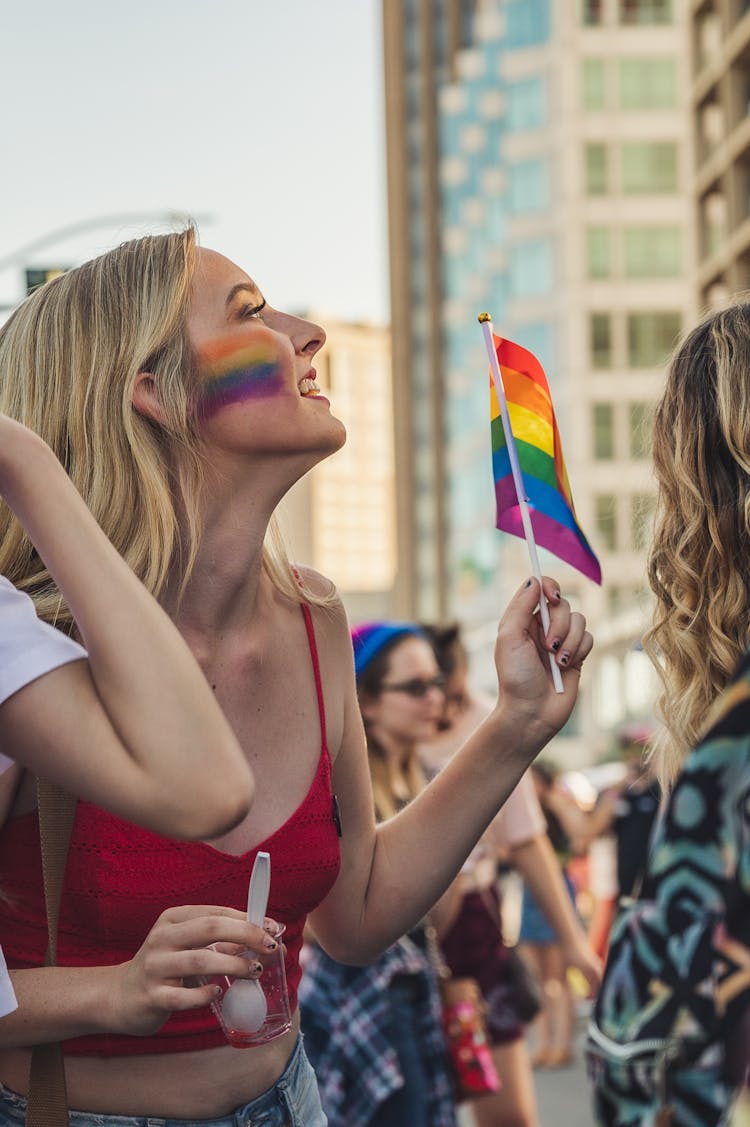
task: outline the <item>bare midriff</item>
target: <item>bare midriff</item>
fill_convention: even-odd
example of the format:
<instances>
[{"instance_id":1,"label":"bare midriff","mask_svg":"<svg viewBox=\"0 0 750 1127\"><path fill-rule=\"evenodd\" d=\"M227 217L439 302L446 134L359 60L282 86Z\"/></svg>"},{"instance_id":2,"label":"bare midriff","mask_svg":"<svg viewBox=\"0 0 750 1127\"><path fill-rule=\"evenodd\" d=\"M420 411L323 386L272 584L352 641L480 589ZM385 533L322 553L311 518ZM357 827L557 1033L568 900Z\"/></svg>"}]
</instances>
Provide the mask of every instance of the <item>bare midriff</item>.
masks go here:
<instances>
[{"instance_id":1,"label":"bare midriff","mask_svg":"<svg viewBox=\"0 0 750 1127\"><path fill-rule=\"evenodd\" d=\"M210 1119L225 1115L262 1094L276 1082L283 1072L292 1053L299 1028L299 1018L295 1015L292 1028L288 1033L264 1045L240 1049L226 1046L191 1052L113 1057L66 1057L65 1065L69 1108L105 1114L184 1119ZM9 1049L0 1052L0 1077L5 1087L21 1094L27 1093L30 1054L29 1050Z\"/></svg>"}]
</instances>

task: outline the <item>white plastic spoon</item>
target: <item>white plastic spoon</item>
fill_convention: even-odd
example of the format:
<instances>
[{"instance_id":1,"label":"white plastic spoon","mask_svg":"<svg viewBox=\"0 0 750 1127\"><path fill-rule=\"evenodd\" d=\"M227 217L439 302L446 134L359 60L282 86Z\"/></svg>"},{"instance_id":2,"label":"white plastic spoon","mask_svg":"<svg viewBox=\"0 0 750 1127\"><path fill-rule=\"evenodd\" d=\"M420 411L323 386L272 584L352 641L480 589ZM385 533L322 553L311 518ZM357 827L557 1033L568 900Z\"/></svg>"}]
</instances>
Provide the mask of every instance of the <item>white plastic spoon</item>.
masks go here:
<instances>
[{"instance_id":1,"label":"white plastic spoon","mask_svg":"<svg viewBox=\"0 0 750 1127\"><path fill-rule=\"evenodd\" d=\"M256 980L236 979L222 999L222 1014L227 1027L232 1030L254 1033L262 1027L266 1019L267 1011L267 1001L260 983ZM262 927L265 916L270 888L270 855L266 852L259 852L256 857L250 880L248 892L247 917L251 924Z\"/></svg>"}]
</instances>

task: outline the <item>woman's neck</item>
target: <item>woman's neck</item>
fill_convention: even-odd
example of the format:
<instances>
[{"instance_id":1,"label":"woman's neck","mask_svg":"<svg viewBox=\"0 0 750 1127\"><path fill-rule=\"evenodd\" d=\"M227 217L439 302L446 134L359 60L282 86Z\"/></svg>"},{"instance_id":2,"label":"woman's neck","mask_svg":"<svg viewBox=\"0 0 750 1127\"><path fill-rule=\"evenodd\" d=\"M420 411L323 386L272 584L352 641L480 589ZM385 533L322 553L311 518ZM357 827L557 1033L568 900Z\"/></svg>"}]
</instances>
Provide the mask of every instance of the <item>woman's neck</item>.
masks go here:
<instances>
[{"instance_id":1,"label":"woman's neck","mask_svg":"<svg viewBox=\"0 0 750 1127\"><path fill-rule=\"evenodd\" d=\"M230 487L226 481L223 488L211 488L201 518L200 545L187 585L180 595L181 575L175 574L162 601L167 611L183 631L205 634L224 633L240 622L246 623L259 612L263 577L263 553L266 531L278 499L263 499L263 489L254 489L246 482L242 488Z\"/></svg>"}]
</instances>

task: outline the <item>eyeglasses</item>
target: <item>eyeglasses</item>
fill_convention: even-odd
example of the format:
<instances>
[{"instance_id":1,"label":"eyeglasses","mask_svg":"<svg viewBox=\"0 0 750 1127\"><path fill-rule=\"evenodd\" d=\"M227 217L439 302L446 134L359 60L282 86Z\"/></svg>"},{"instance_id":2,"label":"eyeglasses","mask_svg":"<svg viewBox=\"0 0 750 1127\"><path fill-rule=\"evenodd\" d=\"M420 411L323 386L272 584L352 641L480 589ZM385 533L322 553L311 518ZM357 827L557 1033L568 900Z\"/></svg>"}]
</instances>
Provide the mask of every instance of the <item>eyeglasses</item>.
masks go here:
<instances>
[{"instance_id":1,"label":"eyeglasses","mask_svg":"<svg viewBox=\"0 0 750 1127\"><path fill-rule=\"evenodd\" d=\"M440 674L430 679L415 678L399 683L383 683L380 687L381 692L387 691L403 693L414 698L423 698L432 688L443 692L446 682L446 677Z\"/></svg>"}]
</instances>

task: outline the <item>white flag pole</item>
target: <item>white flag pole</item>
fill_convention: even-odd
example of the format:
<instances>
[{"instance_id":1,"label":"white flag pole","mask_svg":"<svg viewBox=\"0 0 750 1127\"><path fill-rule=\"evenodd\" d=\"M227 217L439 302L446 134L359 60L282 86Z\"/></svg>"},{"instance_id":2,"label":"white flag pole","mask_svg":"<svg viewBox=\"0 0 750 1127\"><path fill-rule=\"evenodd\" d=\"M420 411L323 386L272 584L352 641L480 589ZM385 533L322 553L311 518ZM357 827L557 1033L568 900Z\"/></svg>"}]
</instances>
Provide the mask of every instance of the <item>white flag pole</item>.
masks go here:
<instances>
[{"instance_id":1,"label":"white flag pole","mask_svg":"<svg viewBox=\"0 0 750 1127\"><path fill-rule=\"evenodd\" d=\"M550 621L547 603L542 587L542 575L528 505L528 500L511 425L500 367L493 339L493 329L491 317L488 313L481 313L478 318L482 330L500 410L502 424L525 537L533 573L540 585L540 614L545 634L549 631ZM563 693L562 677L554 655L550 653L549 658L554 688L557 693Z\"/></svg>"}]
</instances>

